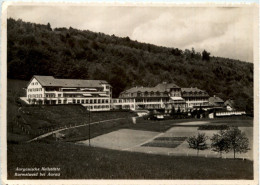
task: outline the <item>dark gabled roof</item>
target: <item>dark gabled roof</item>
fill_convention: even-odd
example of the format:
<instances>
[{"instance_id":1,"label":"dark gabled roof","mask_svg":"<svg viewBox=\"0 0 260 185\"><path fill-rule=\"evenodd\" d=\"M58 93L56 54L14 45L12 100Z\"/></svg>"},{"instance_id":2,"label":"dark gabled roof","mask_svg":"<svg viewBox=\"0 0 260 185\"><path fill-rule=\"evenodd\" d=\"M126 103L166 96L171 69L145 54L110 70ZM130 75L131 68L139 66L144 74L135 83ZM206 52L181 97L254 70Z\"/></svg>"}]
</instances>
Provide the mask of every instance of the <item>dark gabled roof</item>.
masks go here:
<instances>
[{"instance_id":1,"label":"dark gabled roof","mask_svg":"<svg viewBox=\"0 0 260 185\"><path fill-rule=\"evenodd\" d=\"M220 98L216 96L212 97L211 98L210 96L209 101L210 104L219 103L224 103L224 101Z\"/></svg>"},{"instance_id":2,"label":"dark gabled roof","mask_svg":"<svg viewBox=\"0 0 260 185\"><path fill-rule=\"evenodd\" d=\"M156 90L152 87L135 87L131 88L127 90L126 90L122 93L128 93L143 92L151 92L152 91L156 92Z\"/></svg>"},{"instance_id":3,"label":"dark gabled roof","mask_svg":"<svg viewBox=\"0 0 260 185\"><path fill-rule=\"evenodd\" d=\"M204 93L205 91L197 88L197 87L193 88L181 88L182 93L185 92L189 93L202 92Z\"/></svg>"},{"instance_id":4,"label":"dark gabled roof","mask_svg":"<svg viewBox=\"0 0 260 185\"><path fill-rule=\"evenodd\" d=\"M199 89L195 87L196 88L181 88L182 96L187 98L188 97L209 97L208 93L206 91Z\"/></svg>"},{"instance_id":5,"label":"dark gabled roof","mask_svg":"<svg viewBox=\"0 0 260 185\"><path fill-rule=\"evenodd\" d=\"M44 76L34 75L32 79L35 78L42 86L49 87L101 87L101 84L108 84L106 81L102 80L90 80L72 79L59 79L55 78L52 76Z\"/></svg>"},{"instance_id":6,"label":"dark gabled roof","mask_svg":"<svg viewBox=\"0 0 260 185\"><path fill-rule=\"evenodd\" d=\"M154 87L134 87L124 91L124 92L121 93L129 93L144 92L163 92L167 91L168 93L169 89L174 88L180 88L175 84L171 83L167 84L169 83L161 83L159 84Z\"/></svg>"}]
</instances>

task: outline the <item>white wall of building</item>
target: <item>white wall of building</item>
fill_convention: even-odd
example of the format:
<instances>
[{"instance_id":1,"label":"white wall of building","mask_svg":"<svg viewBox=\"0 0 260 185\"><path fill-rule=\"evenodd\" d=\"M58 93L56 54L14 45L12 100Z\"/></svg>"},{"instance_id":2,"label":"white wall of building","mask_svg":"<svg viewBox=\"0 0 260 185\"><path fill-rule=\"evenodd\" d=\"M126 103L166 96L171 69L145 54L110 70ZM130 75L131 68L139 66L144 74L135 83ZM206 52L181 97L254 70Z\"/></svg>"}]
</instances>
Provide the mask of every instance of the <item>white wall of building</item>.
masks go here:
<instances>
[{"instance_id":1,"label":"white wall of building","mask_svg":"<svg viewBox=\"0 0 260 185\"><path fill-rule=\"evenodd\" d=\"M36 78L33 78L27 87L27 93L26 97L30 104L35 104L41 102L41 104L45 104L47 100L48 104L81 104L91 111L99 111L110 110L111 108L112 87L108 84L102 84L102 85L104 89L102 91L96 90L98 91L77 91L77 88L72 88L70 89L75 89L75 91L64 91L62 90L67 88L61 88L57 90L52 90L48 91L38 82ZM66 97L63 95L68 95L70 94L77 95L82 96L80 97ZM94 95L89 97L87 95L85 98L84 94L89 94Z\"/></svg>"},{"instance_id":2,"label":"white wall of building","mask_svg":"<svg viewBox=\"0 0 260 185\"><path fill-rule=\"evenodd\" d=\"M27 88L27 99L34 99L43 98L44 96L45 91L41 84L34 78L33 78Z\"/></svg>"}]
</instances>

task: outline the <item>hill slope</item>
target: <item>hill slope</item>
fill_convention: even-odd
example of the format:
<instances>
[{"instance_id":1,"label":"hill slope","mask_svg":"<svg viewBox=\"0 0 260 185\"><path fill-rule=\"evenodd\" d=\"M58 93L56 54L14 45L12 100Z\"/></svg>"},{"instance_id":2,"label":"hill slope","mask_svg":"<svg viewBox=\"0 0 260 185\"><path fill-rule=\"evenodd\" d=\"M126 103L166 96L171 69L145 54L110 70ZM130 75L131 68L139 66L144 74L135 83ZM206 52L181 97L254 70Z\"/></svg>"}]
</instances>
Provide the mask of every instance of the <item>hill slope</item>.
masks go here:
<instances>
[{"instance_id":1,"label":"hill slope","mask_svg":"<svg viewBox=\"0 0 260 185\"><path fill-rule=\"evenodd\" d=\"M173 82L182 87L197 87L206 90L211 96L215 94L224 99L233 98L238 109L242 109L251 112L253 109L253 64L219 57L204 57L193 49L184 51L174 48L159 47L154 45L142 43L130 40L128 37L122 38L89 31L83 31L74 29L59 28L52 30L50 25L43 25L24 22L21 20L8 19L8 60L8 78L21 79L29 80L34 74L43 75L52 75L56 77L68 78L97 79L107 80L113 87L113 96L116 97L124 90L135 85L152 86L163 81Z\"/></svg>"}]
</instances>

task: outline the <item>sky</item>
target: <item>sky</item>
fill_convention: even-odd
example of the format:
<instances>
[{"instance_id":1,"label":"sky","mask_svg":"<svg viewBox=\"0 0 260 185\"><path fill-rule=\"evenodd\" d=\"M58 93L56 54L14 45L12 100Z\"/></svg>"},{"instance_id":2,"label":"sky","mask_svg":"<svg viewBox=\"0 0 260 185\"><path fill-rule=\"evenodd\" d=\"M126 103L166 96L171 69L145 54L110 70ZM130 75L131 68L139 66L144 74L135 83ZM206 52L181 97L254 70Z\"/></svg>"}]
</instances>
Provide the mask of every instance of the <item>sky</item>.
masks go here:
<instances>
[{"instance_id":1,"label":"sky","mask_svg":"<svg viewBox=\"0 0 260 185\"><path fill-rule=\"evenodd\" d=\"M204 7L162 6L99 6L95 5L81 6L66 6L57 4L53 6L8 6L8 17L25 21L44 24L50 23L52 28L61 27L71 27L83 30L88 30L123 37L129 36L130 39L161 46L172 47L182 49L189 49L193 48L199 52L206 50L211 53L211 56L217 56L241 60L242 61L253 62L253 49L255 40L254 35L255 12L253 6L235 7Z\"/></svg>"}]
</instances>

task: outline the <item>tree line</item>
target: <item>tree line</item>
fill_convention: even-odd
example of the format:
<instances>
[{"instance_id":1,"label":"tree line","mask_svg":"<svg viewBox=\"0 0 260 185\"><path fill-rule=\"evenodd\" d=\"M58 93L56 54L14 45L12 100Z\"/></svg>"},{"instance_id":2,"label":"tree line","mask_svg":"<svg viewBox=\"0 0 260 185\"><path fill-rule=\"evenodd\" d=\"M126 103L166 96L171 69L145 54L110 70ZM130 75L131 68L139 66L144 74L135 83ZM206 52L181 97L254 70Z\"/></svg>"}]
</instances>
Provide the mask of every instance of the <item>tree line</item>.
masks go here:
<instances>
[{"instance_id":1,"label":"tree line","mask_svg":"<svg viewBox=\"0 0 260 185\"><path fill-rule=\"evenodd\" d=\"M52 29L50 24L44 25L16 20L9 18L7 22L7 70L8 78L29 80L34 75L52 75L59 78L100 79L108 81L113 87L113 97L117 97L124 90L133 86L154 86L162 81L173 82L182 87L196 87L207 91L211 96L216 95L225 100L230 98L235 100L235 105L237 109L245 110L252 113L253 109L253 64L225 58L210 56L210 51L197 52L194 48L183 50L175 48L162 47L146 43L142 43L132 40L128 37L118 37L114 35L107 35L103 33L98 33L87 30L79 30L72 28L58 28Z\"/></svg>"},{"instance_id":2,"label":"tree line","mask_svg":"<svg viewBox=\"0 0 260 185\"><path fill-rule=\"evenodd\" d=\"M231 151L233 152L233 156L234 160L236 157L236 153L246 153L249 149L250 151L249 145L249 141L244 132L243 132L237 127L229 127L225 129L221 129L218 133L214 134L213 135L210 139L211 141L211 146L212 150L219 153L221 158L222 158L222 153L225 152L227 153ZM206 142L209 138L204 134L206 133L199 133L195 136L192 136L187 139L187 141L189 145L189 147L197 150L197 157L198 155L200 150L203 150L207 148L207 144Z\"/></svg>"}]
</instances>

